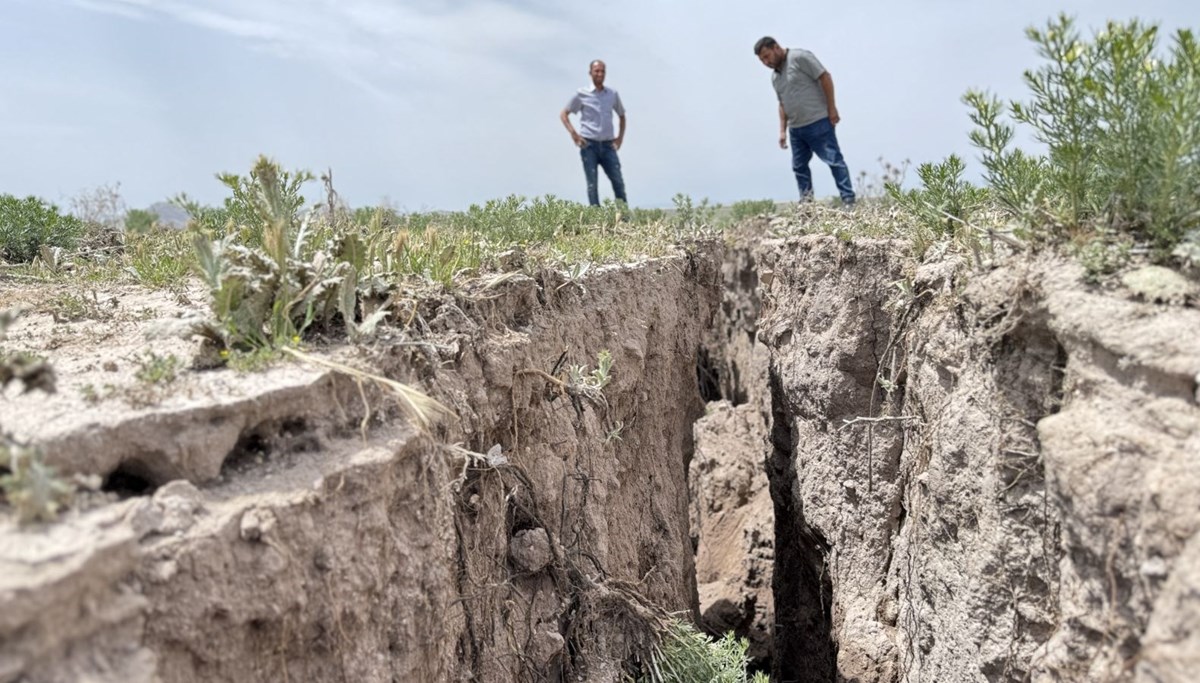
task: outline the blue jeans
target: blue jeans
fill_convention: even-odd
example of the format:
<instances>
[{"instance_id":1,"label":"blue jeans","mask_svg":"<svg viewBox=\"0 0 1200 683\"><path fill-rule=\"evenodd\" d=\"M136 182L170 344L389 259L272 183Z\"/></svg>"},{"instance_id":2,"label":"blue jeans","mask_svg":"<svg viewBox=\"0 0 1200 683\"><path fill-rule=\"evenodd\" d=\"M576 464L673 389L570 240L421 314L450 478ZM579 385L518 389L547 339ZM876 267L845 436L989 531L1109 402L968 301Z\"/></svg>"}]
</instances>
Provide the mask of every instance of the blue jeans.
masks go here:
<instances>
[{"instance_id":1,"label":"blue jeans","mask_svg":"<svg viewBox=\"0 0 1200 683\"><path fill-rule=\"evenodd\" d=\"M798 184L801 200L806 201L813 198L813 184L809 163L814 153L830 167L840 195L845 204L853 204L856 200L849 171L837 141L834 127L827 117L811 124L796 128L789 128L789 134L793 160L793 168Z\"/></svg>"},{"instance_id":2,"label":"blue jeans","mask_svg":"<svg viewBox=\"0 0 1200 683\"><path fill-rule=\"evenodd\" d=\"M587 184L588 200L591 205L599 205L598 177L597 166L602 167L612 184L614 194L617 200L627 203L626 193L619 160L616 150L612 141L585 140L585 144L580 151Z\"/></svg>"}]
</instances>

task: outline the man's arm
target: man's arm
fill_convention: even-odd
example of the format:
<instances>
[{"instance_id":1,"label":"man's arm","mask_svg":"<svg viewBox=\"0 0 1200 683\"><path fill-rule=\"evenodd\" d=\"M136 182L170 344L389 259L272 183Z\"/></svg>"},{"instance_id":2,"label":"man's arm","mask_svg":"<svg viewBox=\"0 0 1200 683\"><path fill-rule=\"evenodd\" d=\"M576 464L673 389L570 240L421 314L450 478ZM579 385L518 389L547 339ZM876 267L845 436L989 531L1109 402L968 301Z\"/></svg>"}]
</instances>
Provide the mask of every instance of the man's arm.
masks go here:
<instances>
[{"instance_id":1,"label":"man's arm","mask_svg":"<svg viewBox=\"0 0 1200 683\"><path fill-rule=\"evenodd\" d=\"M570 111L565 107L560 114L560 120L569 133L575 145L581 147L585 144L582 138L577 132L569 120Z\"/></svg>"},{"instance_id":2,"label":"man's arm","mask_svg":"<svg viewBox=\"0 0 1200 683\"><path fill-rule=\"evenodd\" d=\"M826 97L828 108L828 114L831 124L836 126L840 120L840 116L835 101L834 85L831 76L827 70L817 79Z\"/></svg>"},{"instance_id":3,"label":"man's arm","mask_svg":"<svg viewBox=\"0 0 1200 683\"><path fill-rule=\"evenodd\" d=\"M614 143L614 149L619 150L622 145L626 129L626 114L619 114L619 131Z\"/></svg>"},{"instance_id":4,"label":"man's arm","mask_svg":"<svg viewBox=\"0 0 1200 683\"><path fill-rule=\"evenodd\" d=\"M779 105L780 128L779 139L779 144L781 149L786 149L788 141L787 137L787 116L781 102Z\"/></svg>"}]
</instances>

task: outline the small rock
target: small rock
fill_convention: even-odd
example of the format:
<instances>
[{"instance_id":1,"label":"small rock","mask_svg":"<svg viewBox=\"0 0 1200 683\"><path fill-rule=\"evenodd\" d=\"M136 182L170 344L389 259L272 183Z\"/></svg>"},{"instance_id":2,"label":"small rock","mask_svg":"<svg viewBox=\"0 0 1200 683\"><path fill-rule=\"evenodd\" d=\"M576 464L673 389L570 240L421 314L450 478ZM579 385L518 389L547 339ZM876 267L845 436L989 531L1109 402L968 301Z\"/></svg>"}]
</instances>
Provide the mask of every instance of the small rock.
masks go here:
<instances>
[{"instance_id":1,"label":"small rock","mask_svg":"<svg viewBox=\"0 0 1200 683\"><path fill-rule=\"evenodd\" d=\"M153 500L146 498L140 500L130 512L128 518L135 534L140 537L159 531L163 524L163 510Z\"/></svg>"},{"instance_id":2,"label":"small rock","mask_svg":"<svg viewBox=\"0 0 1200 683\"><path fill-rule=\"evenodd\" d=\"M158 489L152 497L154 504L158 506L162 512L162 522L157 531L168 534L184 532L194 524L196 515L204 509L203 495L191 482L184 480L177 480L168 483Z\"/></svg>"},{"instance_id":3,"label":"small rock","mask_svg":"<svg viewBox=\"0 0 1200 683\"><path fill-rule=\"evenodd\" d=\"M565 640L558 632L548 631L540 631L534 634L528 655L536 662L544 667L551 663L552 659L563 651L565 644Z\"/></svg>"},{"instance_id":4,"label":"small rock","mask_svg":"<svg viewBox=\"0 0 1200 683\"><path fill-rule=\"evenodd\" d=\"M1147 266L1125 274L1121 279L1123 284L1139 297L1147 301L1174 304L1184 304L1187 300L1200 297L1200 286L1177 272L1161 266Z\"/></svg>"},{"instance_id":5,"label":"small rock","mask_svg":"<svg viewBox=\"0 0 1200 683\"><path fill-rule=\"evenodd\" d=\"M523 249L517 248L500 253L496 258L498 264L503 271L518 271L524 269L527 263L527 257Z\"/></svg>"},{"instance_id":6,"label":"small rock","mask_svg":"<svg viewBox=\"0 0 1200 683\"><path fill-rule=\"evenodd\" d=\"M265 537L274 529L277 521L273 513L266 509L253 508L243 513L240 525L240 536L244 541L251 542L261 541Z\"/></svg>"},{"instance_id":7,"label":"small rock","mask_svg":"<svg viewBox=\"0 0 1200 683\"><path fill-rule=\"evenodd\" d=\"M178 566L175 560L168 559L157 563L152 566L146 577L151 583L158 584L166 583L178 573Z\"/></svg>"},{"instance_id":8,"label":"small rock","mask_svg":"<svg viewBox=\"0 0 1200 683\"><path fill-rule=\"evenodd\" d=\"M551 561L551 555L548 535L543 528L535 528L521 531L515 534L510 544L510 553L517 566L527 572L532 573L538 572L545 568Z\"/></svg>"},{"instance_id":9,"label":"small rock","mask_svg":"<svg viewBox=\"0 0 1200 683\"><path fill-rule=\"evenodd\" d=\"M1154 557L1143 562L1139 568L1139 572L1144 576L1154 578L1165 578L1169 572L1166 561L1159 557Z\"/></svg>"}]
</instances>

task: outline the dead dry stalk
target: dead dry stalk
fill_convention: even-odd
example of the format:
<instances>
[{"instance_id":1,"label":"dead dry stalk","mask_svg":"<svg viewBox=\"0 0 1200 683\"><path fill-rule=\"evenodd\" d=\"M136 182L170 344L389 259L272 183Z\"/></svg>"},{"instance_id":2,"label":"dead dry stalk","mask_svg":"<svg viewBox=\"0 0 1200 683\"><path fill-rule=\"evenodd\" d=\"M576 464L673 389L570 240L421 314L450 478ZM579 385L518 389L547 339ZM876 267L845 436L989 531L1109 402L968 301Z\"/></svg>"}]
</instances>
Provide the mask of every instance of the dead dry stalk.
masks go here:
<instances>
[{"instance_id":1,"label":"dead dry stalk","mask_svg":"<svg viewBox=\"0 0 1200 683\"><path fill-rule=\"evenodd\" d=\"M332 370L348 376L357 382L366 405L366 396L362 386L363 382L371 382L398 399L402 412L416 423L422 432L429 432L430 428L444 418L453 415L453 411L428 395L406 384L334 361L305 353L299 350L285 347L283 352L305 362ZM370 407L367 403L363 425L365 430L366 421L370 415Z\"/></svg>"}]
</instances>

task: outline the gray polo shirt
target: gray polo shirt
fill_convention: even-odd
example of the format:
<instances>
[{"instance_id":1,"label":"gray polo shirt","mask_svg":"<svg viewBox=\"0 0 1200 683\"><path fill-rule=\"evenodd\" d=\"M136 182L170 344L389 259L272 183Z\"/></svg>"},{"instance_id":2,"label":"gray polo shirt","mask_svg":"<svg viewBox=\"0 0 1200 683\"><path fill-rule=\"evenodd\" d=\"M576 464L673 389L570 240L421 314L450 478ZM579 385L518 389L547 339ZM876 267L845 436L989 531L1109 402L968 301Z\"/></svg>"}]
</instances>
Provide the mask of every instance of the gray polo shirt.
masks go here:
<instances>
[{"instance_id":1,"label":"gray polo shirt","mask_svg":"<svg viewBox=\"0 0 1200 683\"><path fill-rule=\"evenodd\" d=\"M612 116L614 110L620 117L626 114L618 92L606 86L597 92L592 85L578 90L568 103L567 110L571 113L580 113L579 135L588 140L609 141L615 138Z\"/></svg>"},{"instance_id":2,"label":"gray polo shirt","mask_svg":"<svg viewBox=\"0 0 1200 683\"><path fill-rule=\"evenodd\" d=\"M791 48L787 50L786 58L781 71L772 71L772 83L786 115L788 127L793 128L806 126L829 116L827 98L817 79L827 71L813 53L802 49Z\"/></svg>"}]
</instances>

